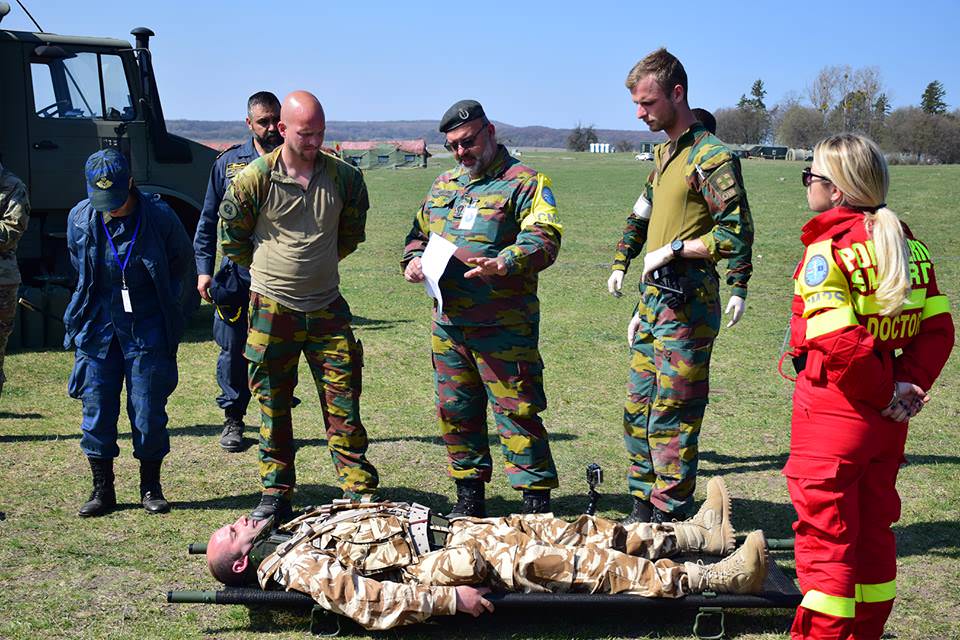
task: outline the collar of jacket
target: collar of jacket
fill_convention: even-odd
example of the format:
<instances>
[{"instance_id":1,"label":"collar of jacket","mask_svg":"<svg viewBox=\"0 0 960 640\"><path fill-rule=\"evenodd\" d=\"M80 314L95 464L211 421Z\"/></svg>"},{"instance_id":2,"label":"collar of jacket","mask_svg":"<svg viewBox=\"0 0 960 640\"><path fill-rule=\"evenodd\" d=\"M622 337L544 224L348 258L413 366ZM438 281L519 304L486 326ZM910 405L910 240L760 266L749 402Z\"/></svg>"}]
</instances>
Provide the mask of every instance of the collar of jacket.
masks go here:
<instances>
[{"instance_id":1,"label":"collar of jacket","mask_svg":"<svg viewBox=\"0 0 960 640\"><path fill-rule=\"evenodd\" d=\"M820 213L805 223L802 229L801 240L805 246L822 238L826 235L834 235L864 221L864 211L841 206Z\"/></svg>"}]
</instances>

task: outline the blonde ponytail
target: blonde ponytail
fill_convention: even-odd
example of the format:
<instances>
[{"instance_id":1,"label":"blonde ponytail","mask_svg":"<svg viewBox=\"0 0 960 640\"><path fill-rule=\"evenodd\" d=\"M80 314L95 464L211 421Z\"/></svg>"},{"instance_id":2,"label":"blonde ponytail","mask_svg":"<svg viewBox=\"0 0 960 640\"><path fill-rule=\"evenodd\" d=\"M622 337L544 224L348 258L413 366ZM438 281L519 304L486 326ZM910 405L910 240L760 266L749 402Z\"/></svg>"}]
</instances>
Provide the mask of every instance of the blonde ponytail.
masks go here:
<instances>
[{"instance_id":1,"label":"blonde ponytail","mask_svg":"<svg viewBox=\"0 0 960 640\"><path fill-rule=\"evenodd\" d=\"M819 142L814 149L815 161L823 174L843 193L843 205L863 210L865 228L872 237L877 261L877 300L880 304L880 314L886 316L898 316L911 294L909 271L909 250L901 222L893 211L886 207L885 201L889 183L887 163L879 147L870 139L860 135L846 133L827 138Z\"/></svg>"},{"instance_id":2,"label":"blonde ponytail","mask_svg":"<svg viewBox=\"0 0 960 640\"><path fill-rule=\"evenodd\" d=\"M897 316L911 295L911 287L909 273L909 262L910 254L901 222L893 211L884 206L873 213L867 213L864 223L868 231L872 236L877 260L877 290L875 295L881 307L880 314L884 316Z\"/></svg>"}]
</instances>

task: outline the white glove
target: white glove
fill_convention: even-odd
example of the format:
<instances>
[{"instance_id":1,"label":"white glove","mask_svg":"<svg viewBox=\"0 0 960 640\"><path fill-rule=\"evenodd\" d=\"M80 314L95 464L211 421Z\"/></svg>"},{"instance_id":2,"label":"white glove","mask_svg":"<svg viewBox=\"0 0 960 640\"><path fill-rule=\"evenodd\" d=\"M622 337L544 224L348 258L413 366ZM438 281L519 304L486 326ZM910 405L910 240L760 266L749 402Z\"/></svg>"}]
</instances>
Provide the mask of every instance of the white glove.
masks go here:
<instances>
[{"instance_id":1,"label":"white glove","mask_svg":"<svg viewBox=\"0 0 960 640\"><path fill-rule=\"evenodd\" d=\"M628 346L632 347L634 340L636 334L639 328L640 322L640 318L638 313L633 316L631 320L628 324L627 330Z\"/></svg>"},{"instance_id":2,"label":"white glove","mask_svg":"<svg viewBox=\"0 0 960 640\"><path fill-rule=\"evenodd\" d=\"M727 325L728 328L737 324L743 315L745 308L745 302L744 298L733 294L730 298L726 307L725 314L731 317Z\"/></svg>"},{"instance_id":3,"label":"white glove","mask_svg":"<svg viewBox=\"0 0 960 640\"><path fill-rule=\"evenodd\" d=\"M644 258L643 272L641 278L641 282L647 282L650 273L673 260L674 256L669 244L667 244L653 251L648 252Z\"/></svg>"},{"instance_id":4,"label":"white glove","mask_svg":"<svg viewBox=\"0 0 960 640\"><path fill-rule=\"evenodd\" d=\"M619 296L621 292L624 275L624 272L620 270L614 270L608 279L607 284L609 293L615 296Z\"/></svg>"}]
</instances>

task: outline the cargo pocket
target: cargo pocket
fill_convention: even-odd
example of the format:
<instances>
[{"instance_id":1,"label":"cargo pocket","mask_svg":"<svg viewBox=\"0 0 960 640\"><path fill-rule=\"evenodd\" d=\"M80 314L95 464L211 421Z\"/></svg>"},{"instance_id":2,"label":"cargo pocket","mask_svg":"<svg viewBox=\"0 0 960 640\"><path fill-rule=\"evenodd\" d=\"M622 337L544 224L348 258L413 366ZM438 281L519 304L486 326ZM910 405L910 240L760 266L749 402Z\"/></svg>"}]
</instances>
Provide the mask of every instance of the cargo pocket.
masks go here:
<instances>
[{"instance_id":1,"label":"cargo pocket","mask_svg":"<svg viewBox=\"0 0 960 640\"><path fill-rule=\"evenodd\" d=\"M847 489L856 478L856 465L836 459L790 455L782 473L787 479L791 500L798 516L798 522L794 524L794 530L798 533L836 538L843 536L847 530L849 521L858 517L856 504L844 505L849 499ZM846 513L851 507L855 513Z\"/></svg>"},{"instance_id":2,"label":"cargo pocket","mask_svg":"<svg viewBox=\"0 0 960 640\"><path fill-rule=\"evenodd\" d=\"M68 396L74 399L82 399L86 386L86 381L89 370L89 362L85 356L77 354L74 366L68 380Z\"/></svg>"}]
</instances>

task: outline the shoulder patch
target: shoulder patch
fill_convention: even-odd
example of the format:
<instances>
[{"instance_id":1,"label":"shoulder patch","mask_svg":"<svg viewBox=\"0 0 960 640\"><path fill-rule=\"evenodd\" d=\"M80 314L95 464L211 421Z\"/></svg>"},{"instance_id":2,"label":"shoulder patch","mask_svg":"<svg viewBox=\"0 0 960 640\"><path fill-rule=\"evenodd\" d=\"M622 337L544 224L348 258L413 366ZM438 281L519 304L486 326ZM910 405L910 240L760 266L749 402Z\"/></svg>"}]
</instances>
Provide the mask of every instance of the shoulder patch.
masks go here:
<instances>
[{"instance_id":1,"label":"shoulder patch","mask_svg":"<svg viewBox=\"0 0 960 640\"><path fill-rule=\"evenodd\" d=\"M237 206L231 197L224 197L218 211L219 217L223 220L228 222L233 220L238 217L239 212Z\"/></svg>"},{"instance_id":2,"label":"shoulder patch","mask_svg":"<svg viewBox=\"0 0 960 640\"><path fill-rule=\"evenodd\" d=\"M239 148L242 144L238 143L224 149L217 154L216 159L218 159L224 155L228 152L235 149Z\"/></svg>"},{"instance_id":3,"label":"shoulder patch","mask_svg":"<svg viewBox=\"0 0 960 640\"><path fill-rule=\"evenodd\" d=\"M556 206L556 201L553 193L550 187L546 186L542 188L541 196L546 203L553 206Z\"/></svg>"},{"instance_id":4,"label":"shoulder patch","mask_svg":"<svg viewBox=\"0 0 960 640\"><path fill-rule=\"evenodd\" d=\"M807 262L804 268L804 281L807 286L814 287L823 283L827 278L829 271L829 267L824 256L818 254L812 256Z\"/></svg>"}]
</instances>

